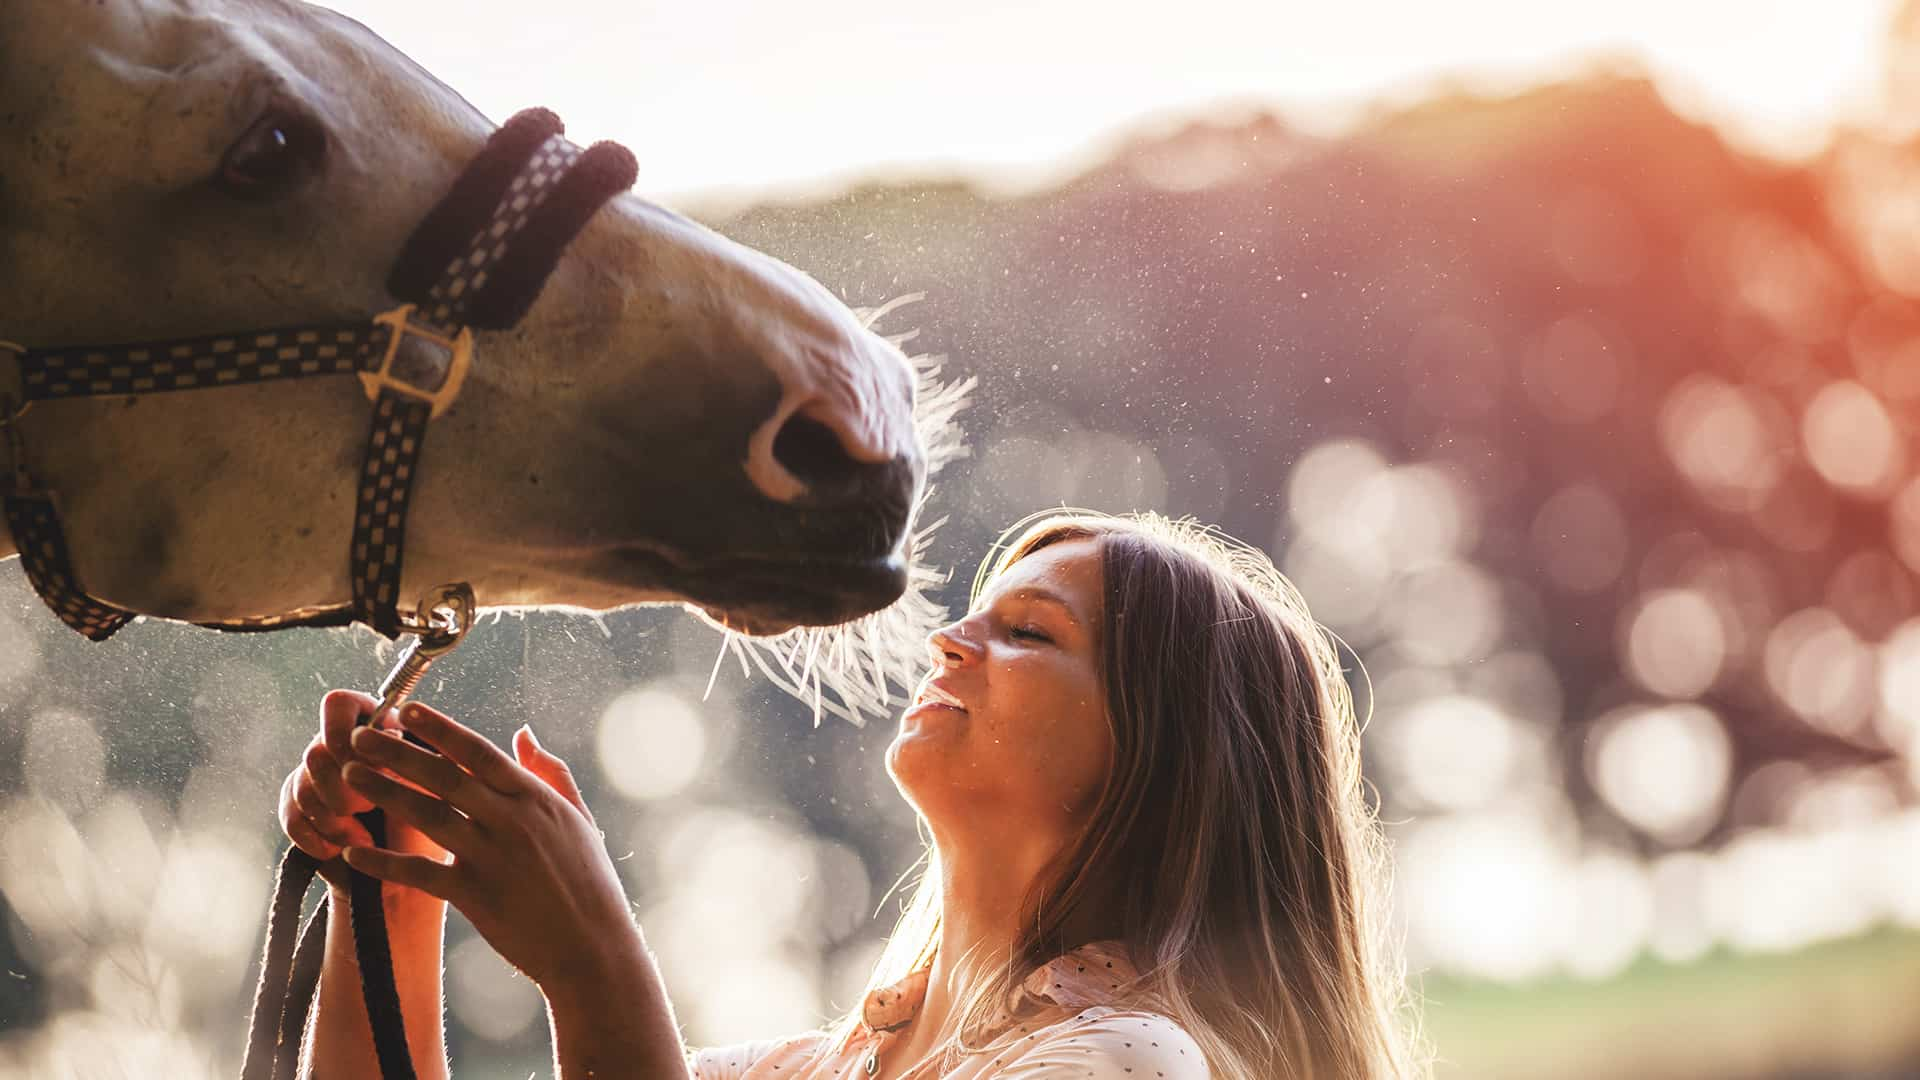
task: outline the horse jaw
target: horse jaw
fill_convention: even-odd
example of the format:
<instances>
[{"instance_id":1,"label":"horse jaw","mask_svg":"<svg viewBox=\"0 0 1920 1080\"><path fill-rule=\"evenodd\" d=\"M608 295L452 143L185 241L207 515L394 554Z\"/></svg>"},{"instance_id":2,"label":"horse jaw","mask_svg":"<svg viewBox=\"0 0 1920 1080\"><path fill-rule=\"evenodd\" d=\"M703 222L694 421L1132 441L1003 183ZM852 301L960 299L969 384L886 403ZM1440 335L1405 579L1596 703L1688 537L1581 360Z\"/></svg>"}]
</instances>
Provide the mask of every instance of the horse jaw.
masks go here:
<instances>
[{"instance_id":1,"label":"horse jaw","mask_svg":"<svg viewBox=\"0 0 1920 1080\"><path fill-rule=\"evenodd\" d=\"M429 430L411 514L402 599L442 580L471 580L485 602L604 608L678 598L711 606L712 578L760 566L769 599L728 599L722 607L756 629L841 620L893 598L834 559L836 550L903 564L908 511L922 490L927 460L911 429L912 375L904 358L809 278L630 196L604 209L578 239L521 327L480 337L480 357L461 401ZM133 340L361 317L392 304L381 285L398 246L490 128L467 103L354 22L305 5L255 0L195 3L15 1L0 54L0 96L9 111L0 146L11 166L0 192L0 335L38 344ZM112 400L42 403L20 422L41 483L59 492L78 577L94 595L136 611L203 622L338 602L347 595L345 551L368 406L352 380L335 379ZM329 134L324 172L286 201L246 208L227 203L208 183L223 150L270 99L310 111ZM902 487L859 508L822 508L771 454L779 426L797 414L822 420L854 462L904 461ZM824 582L837 596L773 596L786 583Z\"/></svg>"}]
</instances>

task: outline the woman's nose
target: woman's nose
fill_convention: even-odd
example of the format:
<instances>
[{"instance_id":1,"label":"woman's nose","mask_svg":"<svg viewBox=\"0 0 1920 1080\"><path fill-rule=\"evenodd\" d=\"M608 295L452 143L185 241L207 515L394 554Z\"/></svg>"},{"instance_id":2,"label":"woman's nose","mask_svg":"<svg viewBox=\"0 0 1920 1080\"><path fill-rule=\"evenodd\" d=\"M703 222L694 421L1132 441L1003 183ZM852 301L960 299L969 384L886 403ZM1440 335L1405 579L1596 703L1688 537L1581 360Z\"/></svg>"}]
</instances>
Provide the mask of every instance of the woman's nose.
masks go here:
<instances>
[{"instance_id":1,"label":"woman's nose","mask_svg":"<svg viewBox=\"0 0 1920 1080\"><path fill-rule=\"evenodd\" d=\"M932 664L937 667L958 667L977 656L978 648L964 634L960 624L956 623L930 633L928 641Z\"/></svg>"}]
</instances>

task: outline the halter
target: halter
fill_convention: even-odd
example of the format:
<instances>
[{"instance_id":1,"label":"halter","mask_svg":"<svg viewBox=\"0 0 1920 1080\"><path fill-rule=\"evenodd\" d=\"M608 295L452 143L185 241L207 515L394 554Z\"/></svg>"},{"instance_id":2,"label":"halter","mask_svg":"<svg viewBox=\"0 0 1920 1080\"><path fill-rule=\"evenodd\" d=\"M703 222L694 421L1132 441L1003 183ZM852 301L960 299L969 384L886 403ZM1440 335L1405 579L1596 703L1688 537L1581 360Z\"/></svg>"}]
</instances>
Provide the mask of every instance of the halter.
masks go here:
<instances>
[{"instance_id":1,"label":"halter","mask_svg":"<svg viewBox=\"0 0 1920 1080\"><path fill-rule=\"evenodd\" d=\"M138 343L35 348L0 342L0 354L15 361L0 368L0 503L31 585L63 622L93 641L104 641L137 614L91 595L74 574L56 492L36 485L18 419L37 402L75 397L119 397L310 377L356 374L373 404L371 427L359 476L349 558L350 602L198 624L223 631L257 631L363 622L388 638L433 630L429 612L401 613L397 601L409 498L427 425L456 401L474 355L473 329L505 329L519 323L549 277L566 245L605 202L632 185L638 171L631 152L608 141L583 150L563 137L563 124L547 109L528 109L501 126L408 239L386 284L400 305L367 320Z\"/></svg>"}]
</instances>

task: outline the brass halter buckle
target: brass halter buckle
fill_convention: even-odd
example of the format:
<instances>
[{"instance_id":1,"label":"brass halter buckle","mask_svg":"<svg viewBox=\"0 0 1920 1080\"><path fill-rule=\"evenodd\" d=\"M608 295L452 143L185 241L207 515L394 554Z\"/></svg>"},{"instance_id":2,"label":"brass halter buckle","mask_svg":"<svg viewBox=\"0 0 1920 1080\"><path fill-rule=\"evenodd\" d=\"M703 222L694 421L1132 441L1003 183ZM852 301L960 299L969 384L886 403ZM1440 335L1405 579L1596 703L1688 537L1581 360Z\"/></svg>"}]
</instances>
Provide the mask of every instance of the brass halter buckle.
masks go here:
<instances>
[{"instance_id":1,"label":"brass halter buckle","mask_svg":"<svg viewBox=\"0 0 1920 1080\"><path fill-rule=\"evenodd\" d=\"M431 404L430 419L437 419L457 398L471 363L474 344L471 330L463 327L451 337L422 327L411 321L417 305L408 303L376 316L373 322L391 327L391 334L380 367L374 371L358 373L369 399L376 402L386 389ZM439 366L420 354L422 348L443 352L447 357L442 376L435 385L412 381L394 371L397 358L404 368L429 371Z\"/></svg>"}]
</instances>

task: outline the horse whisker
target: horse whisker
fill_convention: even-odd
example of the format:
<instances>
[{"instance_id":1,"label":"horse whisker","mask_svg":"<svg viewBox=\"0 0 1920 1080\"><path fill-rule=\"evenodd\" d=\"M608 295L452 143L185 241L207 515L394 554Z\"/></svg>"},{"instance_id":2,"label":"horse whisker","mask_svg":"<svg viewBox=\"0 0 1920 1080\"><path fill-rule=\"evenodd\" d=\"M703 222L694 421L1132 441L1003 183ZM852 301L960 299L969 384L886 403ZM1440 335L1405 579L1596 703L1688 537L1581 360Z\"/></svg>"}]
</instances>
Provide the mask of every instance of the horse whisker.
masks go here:
<instances>
[{"instance_id":1,"label":"horse whisker","mask_svg":"<svg viewBox=\"0 0 1920 1080\"><path fill-rule=\"evenodd\" d=\"M946 620L946 610L931 597L951 580L952 572L932 565L926 559L931 537L948 519L943 517L914 527L907 541L908 581L904 595L886 609L839 627L795 629L769 638L751 638L728 632L724 648L733 650L746 672L748 660L775 686L812 706L816 727L827 713L863 727L868 718L905 703L925 666L925 638ZM977 378L942 381L943 356L923 354L909 357L917 377L914 424L926 454L928 477L968 453L957 419L977 385ZM910 293L870 311L856 311L869 327L887 313L924 296ZM929 482L918 495L911 515L917 523L935 489Z\"/></svg>"}]
</instances>

